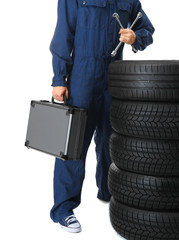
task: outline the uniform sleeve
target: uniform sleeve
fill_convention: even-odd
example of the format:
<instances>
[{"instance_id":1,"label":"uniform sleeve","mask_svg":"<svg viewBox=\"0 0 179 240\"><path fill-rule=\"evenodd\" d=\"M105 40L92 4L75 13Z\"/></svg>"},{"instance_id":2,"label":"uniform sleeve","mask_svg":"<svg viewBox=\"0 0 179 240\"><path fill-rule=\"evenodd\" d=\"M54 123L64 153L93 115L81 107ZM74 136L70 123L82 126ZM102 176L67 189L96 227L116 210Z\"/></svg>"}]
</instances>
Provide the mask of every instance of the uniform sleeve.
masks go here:
<instances>
[{"instance_id":1,"label":"uniform sleeve","mask_svg":"<svg viewBox=\"0 0 179 240\"><path fill-rule=\"evenodd\" d=\"M143 14L142 18L138 20L138 21L134 26L132 30L134 31L137 37L137 38L136 42L132 45L136 50L136 51L140 50L140 51L144 50L147 46L153 43L153 39L152 36L155 30L152 24L147 16L143 10L141 4L139 0L134 0L133 5L134 3L133 10L131 16L131 24L134 21L139 11L140 12Z\"/></svg>"},{"instance_id":2,"label":"uniform sleeve","mask_svg":"<svg viewBox=\"0 0 179 240\"><path fill-rule=\"evenodd\" d=\"M54 75L52 81L52 85L50 86L66 86L66 78L67 76L70 72L72 67L73 61L71 55L72 52L74 47L74 40L76 24L77 14L77 1L75 0L58 0L58 14L56 28L54 34L54 35L50 44L50 50L52 54L52 63Z\"/></svg>"}]
</instances>

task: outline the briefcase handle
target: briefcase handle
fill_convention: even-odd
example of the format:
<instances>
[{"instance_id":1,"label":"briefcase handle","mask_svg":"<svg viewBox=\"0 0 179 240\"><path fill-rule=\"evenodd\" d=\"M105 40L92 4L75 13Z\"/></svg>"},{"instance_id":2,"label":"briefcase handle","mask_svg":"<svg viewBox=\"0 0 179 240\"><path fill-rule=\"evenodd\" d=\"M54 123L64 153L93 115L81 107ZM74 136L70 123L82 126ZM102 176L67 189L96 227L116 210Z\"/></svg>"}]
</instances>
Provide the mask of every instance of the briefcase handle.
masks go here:
<instances>
[{"instance_id":1,"label":"briefcase handle","mask_svg":"<svg viewBox=\"0 0 179 240\"><path fill-rule=\"evenodd\" d=\"M52 103L55 104L66 105L66 99L67 101L65 94L63 96L64 101L63 102L65 103L59 103L55 102L55 100L53 96L52 97Z\"/></svg>"}]
</instances>

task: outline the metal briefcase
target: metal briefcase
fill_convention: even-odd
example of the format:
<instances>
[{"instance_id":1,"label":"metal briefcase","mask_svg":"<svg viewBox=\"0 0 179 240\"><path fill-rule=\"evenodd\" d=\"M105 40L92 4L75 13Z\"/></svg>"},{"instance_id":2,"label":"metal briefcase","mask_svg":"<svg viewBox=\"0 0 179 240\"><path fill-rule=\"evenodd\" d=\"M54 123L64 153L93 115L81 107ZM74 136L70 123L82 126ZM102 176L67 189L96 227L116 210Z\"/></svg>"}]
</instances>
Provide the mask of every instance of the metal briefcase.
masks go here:
<instances>
[{"instance_id":1,"label":"metal briefcase","mask_svg":"<svg viewBox=\"0 0 179 240\"><path fill-rule=\"evenodd\" d=\"M47 153L65 160L81 159L82 150L85 130L87 117L87 110L75 107L68 106L65 104L61 104L54 102L53 97L51 102L45 100L37 101L31 101L30 113L29 118L26 138L25 145L26 147L38 150Z\"/></svg>"}]
</instances>

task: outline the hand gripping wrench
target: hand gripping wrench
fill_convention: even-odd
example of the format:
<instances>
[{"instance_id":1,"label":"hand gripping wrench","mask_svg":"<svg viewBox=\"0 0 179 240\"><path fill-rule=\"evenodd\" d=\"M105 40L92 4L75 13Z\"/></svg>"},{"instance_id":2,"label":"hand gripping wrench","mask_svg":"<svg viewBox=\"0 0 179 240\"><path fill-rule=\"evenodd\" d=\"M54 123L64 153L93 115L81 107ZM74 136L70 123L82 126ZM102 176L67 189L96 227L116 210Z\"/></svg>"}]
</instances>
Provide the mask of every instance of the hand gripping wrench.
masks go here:
<instances>
[{"instance_id":1,"label":"hand gripping wrench","mask_svg":"<svg viewBox=\"0 0 179 240\"><path fill-rule=\"evenodd\" d=\"M140 12L138 13L136 18L132 24L129 29L132 29L136 22L142 17L142 13ZM124 28L119 18L119 15L116 13L115 12L112 16L116 19L122 29L124 29ZM123 42L120 42L115 49L111 54L112 57L114 57L117 53L118 50L121 46Z\"/></svg>"}]
</instances>

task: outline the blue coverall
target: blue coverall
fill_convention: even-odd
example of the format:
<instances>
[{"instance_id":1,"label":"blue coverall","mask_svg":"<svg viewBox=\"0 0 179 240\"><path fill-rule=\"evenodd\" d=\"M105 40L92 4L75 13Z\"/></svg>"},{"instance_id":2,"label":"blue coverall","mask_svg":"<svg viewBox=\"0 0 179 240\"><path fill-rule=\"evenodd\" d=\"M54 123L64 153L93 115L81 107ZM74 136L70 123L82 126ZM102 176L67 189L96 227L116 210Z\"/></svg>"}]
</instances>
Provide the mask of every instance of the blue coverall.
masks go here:
<instances>
[{"instance_id":1,"label":"blue coverall","mask_svg":"<svg viewBox=\"0 0 179 240\"><path fill-rule=\"evenodd\" d=\"M140 0L58 0L58 19L54 35L50 45L50 50L53 56L53 68L54 74L52 86L67 86L69 91L69 98L66 104L88 109L88 117L84 140L82 156L82 160L64 161L56 157L54 175L54 205L49 214L54 222L59 222L59 220L73 213L73 209L80 205L82 184L85 176L85 159L89 145L94 133L94 139L96 146L97 163L96 180L99 191L97 197L103 200L110 201L110 195L107 186L107 181L108 169L111 162L109 154L109 137L112 130L109 119L109 111L112 98L108 91L108 66L111 61L122 59L123 44L115 57L111 58L111 53L115 48L119 42L119 34L120 28L117 22L112 16L114 12L118 13L125 29L134 21L139 11L144 15L138 22L133 29L137 37L137 41L132 45L138 50L144 50L147 46L153 42L152 36L154 29L151 23L145 13L141 8ZM69 81L65 82L68 74Z\"/></svg>"}]
</instances>

